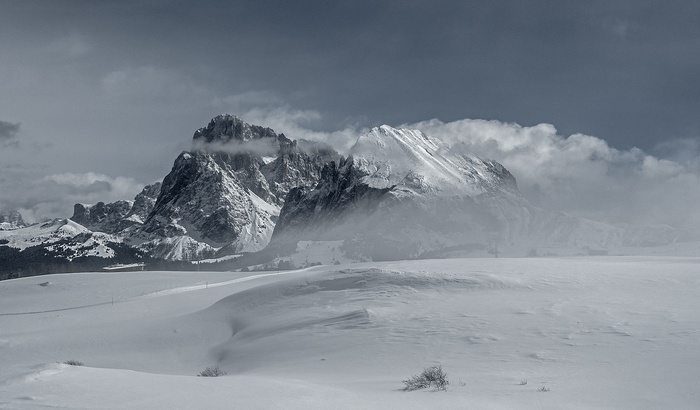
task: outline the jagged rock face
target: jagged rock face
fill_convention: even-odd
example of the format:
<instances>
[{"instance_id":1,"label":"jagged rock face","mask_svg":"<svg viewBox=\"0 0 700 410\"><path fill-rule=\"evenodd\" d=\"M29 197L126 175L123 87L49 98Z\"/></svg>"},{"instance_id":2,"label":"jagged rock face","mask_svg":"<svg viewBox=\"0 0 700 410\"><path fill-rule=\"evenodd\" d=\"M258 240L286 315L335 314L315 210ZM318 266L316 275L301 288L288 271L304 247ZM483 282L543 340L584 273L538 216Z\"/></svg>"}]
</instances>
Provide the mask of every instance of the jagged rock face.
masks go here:
<instances>
[{"instance_id":1,"label":"jagged rock face","mask_svg":"<svg viewBox=\"0 0 700 410\"><path fill-rule=\"evenodd\" d=\"M289 191L295 187L316 185L324 163L329 158L340 158L333 150L311 143L311 155L299 147L297 143L270 129L247 124L234 116L222 115L212 119L207 126L196 131L193 138L193 151L182 153L176 160L171 172L164 180L160 195L142 230L152 238L171 238L164 243L151 244L161 255L173 259L188 259L200 257L224 246L235 252L257 251L265 247L271 238L280 207ZM185 250L186 255L179 255L174 250L176 246Z\"/></svg>"},{"instance_id":2,"label":"jagged rock face","mask_svg":"<svg viewBox=\"0 0 700 410\"><path fill-rule=\"evenodd\" d=\"M211 143L218 142L224 144L234 141L243 142L264 138L278 138L272 129L254 125L249 125L236 116L228 115L219 115L211 120L207 126L199 129L194 134L193 138L196 142L202 140L207 143Z\"/></svg>"},{"instance_id":3,"label":"jagged rock face","mask_svg":"<svg viewBox=\"0 0 700 410\"><path fill-rule=\"evenodd\" d=\"M360 181L369 174L355 166L353 158L341 159L338 164L331 162L324 166L318 184L313 189L302 187L292 189L286 199L284 207L276 226L275 236L293 235L295 232L318 228L330 233L333 225L340 225L356 216L362 219L376 210L383 196L390 191L390 188L374 188Z\"/></svg>"},{"instance_id":4,"label":"jagged rock face","mask_svg":"<svg viewBox=\"0 0 700 410\"><path fill-rule=\"evenodd\" d=\"M107 204L100 202L94 205L75 204L72 220L94 231L108 232L111 233L121 230L121 223L128 214L134 204L130 201L123 200Z\"/></svg>"},{"instance_id":5,"label":"jagged rock face","mask_svg":"<svg viewBox=\"0 0 700 410\"><path fill-rule=\"evenodd\" d=\"M128 218L140 224L143 224L150 214L154 207L161 190L162 185L161 181L154 184L146 186L135 198L133 202L133 205L127 217Z\"/></svg>"},{"instance_id":6,"label":"jagged rock face","mask_svg":"<svg viewBox=\"0 0 700 410\"><path fill-rule=\"evenodd\" d=\"M163 182L162 190L156 204L143 229L145 232L168 238L187 235L198 241L207 243L214 248L239 240L242 250L259 248L264 245L247 244L242 241L251 240L263 240L271 235L274 225L273 218L277 216L279 209L266 203L245 187L238 179L234 170L225 164L220 164L211 155L201 152L184 152L176 159L173 169Z\"/></svg>"},{"instance_id":7,"label":"jagged rock face","mask_svg":"<svg viewBox=\"0 0 700 410\"><path fill-rule=\"evenodd\" d=\"M146 187L131 201L122 200L111 203L98 202L96 205L75 204L73 216L70 219L93 231L102 232L111 234L126 233L125 231L141 226L152 210L156 199L160 191L161 183L157 183Z\"/></svg>"},{"instance_id":8,"label":"jagged rock face","mask_svg":"<svg viewBox=\"0 0 700 410\"><path fill-rule=\"evenodd\" d=\"M12 230L20 228L27 226L23 219L21 215L18 211L10 211L8 212L0 212L0 230Z\"/></svg>"},{"instance_id":9,"label":"jagged rock face","mask_svg":"<svg viewBox=\"0 0 700 410\"><path fill-rule=\"evenodd\" d=\"M329 147L316 143L304 142L304 150L299 147L297 141L293 141L281 134L276 134L272 129L248 124L233 115L221 115L212 119L207 126L196 131L193 137L194 149L208 153L220 166L231 168L239 182L266 202L281 206L289 190L298 186L313 186L320 176L320 171L325 163L330 160L339 158L338 154Z\"/></svg>"}]
</instances>

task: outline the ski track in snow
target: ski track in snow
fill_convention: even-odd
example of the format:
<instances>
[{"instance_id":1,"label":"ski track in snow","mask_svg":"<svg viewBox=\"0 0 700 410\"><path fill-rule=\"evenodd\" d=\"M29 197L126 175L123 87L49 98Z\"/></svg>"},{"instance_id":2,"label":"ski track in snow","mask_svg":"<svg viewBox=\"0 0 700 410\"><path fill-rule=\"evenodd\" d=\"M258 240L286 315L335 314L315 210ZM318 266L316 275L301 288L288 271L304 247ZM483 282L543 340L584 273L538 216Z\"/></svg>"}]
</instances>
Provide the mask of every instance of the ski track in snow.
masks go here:
<instances>
[{"instance_id":1,"label":"ski track in snow","mask_svg":"<svg viewBox=\"0 0 700 410\"><path fill-rule=\"evenodd\" d=\"M284 275L302 272L311 268L304 268L302 269L253 275L222 282L205 283L204 285L196 285L171 288L149 293L144 295L91 304L52 309L23 312L0 313L0 316L15 316L41 314L81 309L127 302L142 299L146 299L166 296L188 292L205 289L230 285L267 277ZM80 275L89 275L93 273L73 273ZM94 273L97 275L103 275L103 273ZM70 273L63 275L72 275Z\"/></svg>"},{"instance_id":2,"label":"ski track in snow","mask_svg":"<svg viewBox=\"0 0 700 410\"><path fill-rule=\"evenodd\" d=\"M204 285L197 285L180 287L162 290L154 292L141 296L128 299L126 300L132 300L148 298L158 297L205 289L223 286L231 285L261 278L284 275L306 271L311 268L303 268L303 269L287 271L281 271L273 273L258 274L244 277L222 282L211 283L207 283Z\"/></svg>"}]
</instances>

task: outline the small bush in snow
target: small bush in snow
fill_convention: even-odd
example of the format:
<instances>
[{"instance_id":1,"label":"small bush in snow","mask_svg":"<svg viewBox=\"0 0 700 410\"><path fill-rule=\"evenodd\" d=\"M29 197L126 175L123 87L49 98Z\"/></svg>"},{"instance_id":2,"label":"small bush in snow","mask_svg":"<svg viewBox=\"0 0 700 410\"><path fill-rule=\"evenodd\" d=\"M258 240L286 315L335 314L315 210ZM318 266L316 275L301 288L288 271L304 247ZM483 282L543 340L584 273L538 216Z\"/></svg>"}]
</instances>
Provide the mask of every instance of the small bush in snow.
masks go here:
<instances>
[{"instance_id":1,"label":"small bush in snow","mask_svg":"<svg viewBox=\"0 0 700 410\"><path fill-rule=\"evenodd\" d=\"M74 366L83 366L83 363L77 360L68 360L64 362L64 364Z\"/></svg>"},{"instance_id":2,"label":"small bush in snow","mask_svg":"<svg viewBox=\"0 0 700 410\"><path fill-rule=\"evenodd\" d=\"M222 376L228 374L224 371L220 370L218 366L213 366L215 367L208 367L204 370L199 373L198 376L201 377L215 377Z\"/></svg>"},{"instance_id":3,"label":"small bush in snow","mask_svg":"<svg viewBox=\"0 0 700 410\"><path fill-rule=\"evenodd\" d=\"M405 384L404 391L412 391L425 388L432 387L437 390L446 390L449 383L447 376L442 369L442 365L436 365L424 369L422 373L413 376L409 379L402 381Z\"/></svg>"},{"instance_id":4,"label":"small bush in snow","mask_svg":"<svg viewBox=\"0 0 700 410\"><path fill-rule=\"evenodd\" d=\"M541 386L541 387L537 389L540 392L548 392L551 390L545 386Z\"/></svg>"}]
</instances>

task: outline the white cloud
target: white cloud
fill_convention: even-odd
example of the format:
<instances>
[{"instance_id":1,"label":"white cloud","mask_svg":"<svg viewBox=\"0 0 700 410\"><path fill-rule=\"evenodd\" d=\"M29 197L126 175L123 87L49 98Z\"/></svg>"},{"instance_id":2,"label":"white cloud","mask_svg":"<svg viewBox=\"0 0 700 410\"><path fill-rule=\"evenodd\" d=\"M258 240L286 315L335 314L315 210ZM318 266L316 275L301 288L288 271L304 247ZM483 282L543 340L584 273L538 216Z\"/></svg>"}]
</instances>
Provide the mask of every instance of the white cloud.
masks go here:
<instances>
[{"instance_id":1,"label":"white cloud","mask_svg":"<svg viewBox=\"0 0 700 410\"><path fill-rule=\"evenodd\" d=\"M314 110L297 110L291 109L287 106L279 107L254 108L240 115L243 120L251 124L257 124L272 128L276 133L284 133L288 138L324 142L330 145L345 155L361 134L368 129L353 125L348 125L343 129L335 131L318 131L313 129L314 125L318 124L322 118L321 114Z\"/></svg>"},{"instance_id":2,"label":"white cloud","mask_svg":"<svg viewBox=\"0 0 700 410\"><path fill-rule=\"evenodd\" d=\"M690 166L691 160L685 163L655 157L635 148L628 150L618 150L609 146L605 140L592 136L577 134L566 137L558 135L553 125L546 124L524 127L516 124L491 121L465 119L448 123L432 120L404 126L418 129L449 142L456 149L499 161L513 173L523 194L539 205L613 223L664 223L679 227L700 226L700 185L700 175L695 167Z\"/></svg>"},{"instance_id":3,"label":"white cloud","mask_svg":"<svg viewBox=\"0 0 700 410\"><path fill-rule=\"evenodd\" d=\"M112 202L117 200L132 199L145 185L131 178L118 176L114 177L92 172L84 173L68 173L54 174L33 179L26 178L22 171L5 168L2 172L8 177L0 179L0 187L5 195L0 200L0 210L21 210L28 222L32 222L54 217L71 217L74 204L79 203L93 204L97 202Z\"/></svg>"},{"instance_id":4,"label":"white cloud","mask_svg":"<svg viewBox=\"0 0 700 410\"><path fill-rule=\"evenodd\" d=\"M125 177L110 177L106 175L92 172L86 173L65 173L46 176L43 180L46 182L52 182L88 194L104 194L108 197L102 201L110 201L118 199L126 199L135 195L143 185L138 183L134 179Z\"/></svg>"},{"instance_id":5,"label":"white cloud","mask_svg":"<svg viewBox=\"0 0 700 410\"><path fill-rule=\"evenodd\" d=\"M218 152L231 154L246 153L261 156L272 156L276 155L278 148L277 140L267 138L265 139L252 140L243 142L235 140L230 141L226 143L214 142L209 143L198 140L193 143L193 149L209 152Z\"/></svg>"}]
</instances>

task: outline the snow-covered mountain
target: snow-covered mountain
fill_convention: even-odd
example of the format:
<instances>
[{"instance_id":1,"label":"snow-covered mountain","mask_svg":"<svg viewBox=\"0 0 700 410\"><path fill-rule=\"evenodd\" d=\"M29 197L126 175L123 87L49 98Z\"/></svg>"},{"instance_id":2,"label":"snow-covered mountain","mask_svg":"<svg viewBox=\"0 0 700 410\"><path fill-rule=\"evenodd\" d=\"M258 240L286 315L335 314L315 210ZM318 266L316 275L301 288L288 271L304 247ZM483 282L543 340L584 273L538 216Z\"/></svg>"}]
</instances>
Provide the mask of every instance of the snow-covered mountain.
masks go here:
<instances>
[{"instance_id":1,"label":"snow-covered mountain","mask_svg":"<svg viewBox=\"0 0 700 410\"><path fill-rule=\"evenodd\" d=\"M316 241L345 240L345 252L374 259L397 259L439 255L443 252L489 247L496 253L498 247L534 248L538 246L559 246L586 247L595 249L626 245L639 245L638 240L656 238L658 242L668 243L678 238L674 230L637 228L637 232L535 207L519 194L515 178L499 163L453 151L448 144L415 130L398 129L383 125L358 138L347 159L327 165L317 186L312 189L298 188L291 191L281 212L273 238L276 244L301 240Z\"/></svg>"},{"instance_id":2,"label":"snow-covered mountain","mask_svg":"<svg viewBox=\"0 0 700 410\"><path fill-rule=\"evenodd\" d=\"M123 239L118 236L100 232L93 232L81 225L69 219L56 219L12 230L0 231L0 279L4 278L45 274L49 273L99 269L104 266L116 263L130 263L151 260L144 253L123 243Z\"/></svg>"},{"instance_id":3,"label":"snow-covered mountain","mask_svg":"<svg viewBox=\"0 0 700 410\"><path fill-rule=\"evenodd\" d=\"M142 246L160 257L178 260L196 259L212 255L224 246L230 252L252 252L262 250L270 240L281 205L290 188L316 185L323 165L329 160L340 158L333 150L320 144L307 144L308 148L302 150L297 143L270 129L248 124L234 116L221 115L212 119L207 126L196 131L193 138L193 150L179 154L171 171L164 179L159 197L138 236L146 241Z\"/></svg>"},{"instance_id":4,"label":"snow-covered mountain","mask_svg":"<svg viewBox=\"0 0 700 410\"><path fill-rule=\"evenodd\" d=\"M129 262L143 258L189 261L264 250L268 253L251 257L258 263L296 249L300 240L306 248L320 241L333 248L342 260L374 260L454 256L474 251L498 253L508 249L513 256L540 247L568 247L580 250L604 250L612 247L665 245L679 240L680 232L668 226L617 227L533 206L519 193L515 177L499 163L460 152L448 144L419 131L380 126L359 137L346 159L325 144L291 140L269 128L248 124L232 115L219 115L194 133L192 150L180 153L163 182L147 186L132 200L90 205L76 203L71 220L57 220L27 227L17 212L0 215L0 257L12 259L13 265L21 266L22 258L49 257L69 261L85 258L102 258L110 262Z\"/></svg>"}]
</instances>

